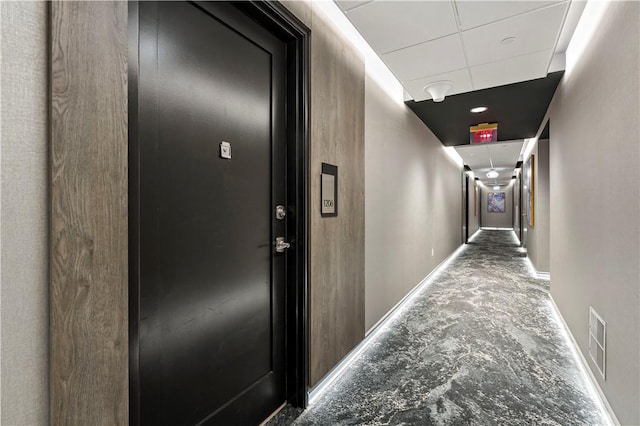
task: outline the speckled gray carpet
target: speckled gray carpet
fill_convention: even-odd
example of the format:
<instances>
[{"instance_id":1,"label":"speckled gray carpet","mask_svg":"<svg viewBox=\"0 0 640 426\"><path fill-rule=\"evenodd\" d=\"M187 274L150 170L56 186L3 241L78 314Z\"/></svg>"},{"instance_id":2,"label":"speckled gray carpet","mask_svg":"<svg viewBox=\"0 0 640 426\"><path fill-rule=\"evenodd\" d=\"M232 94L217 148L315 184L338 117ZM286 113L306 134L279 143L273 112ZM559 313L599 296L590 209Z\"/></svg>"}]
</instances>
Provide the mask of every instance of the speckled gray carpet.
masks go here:
<instances>
[{"instance_id":1,"label":"speckled gray carpet","mask_svg":"<svg viewBox=\"0 0 640 426\"><path fill-rule=\"evenodd\" d=\"M371 345L356 358L345 373L305 411L288 407L270 421L268 425L403 425L596 425L607 424L590 392L555 319L547 291L550 282L534 278L512 231L482 230L462 253L431 281L408 306L376 335Z\"/></svg>"}]
</instances>

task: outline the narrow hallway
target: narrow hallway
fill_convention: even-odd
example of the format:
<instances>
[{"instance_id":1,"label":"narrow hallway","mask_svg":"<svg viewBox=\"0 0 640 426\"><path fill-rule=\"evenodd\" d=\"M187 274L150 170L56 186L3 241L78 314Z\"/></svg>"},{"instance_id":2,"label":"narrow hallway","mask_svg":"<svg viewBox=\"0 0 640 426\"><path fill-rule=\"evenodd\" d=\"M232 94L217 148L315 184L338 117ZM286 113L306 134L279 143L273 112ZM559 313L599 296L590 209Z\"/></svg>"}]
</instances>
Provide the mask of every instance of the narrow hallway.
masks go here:
<instances>
[{"instance_id":1,"label":"narrow hallway","mask_svg":"<svg viewBox=\"0 0 640 426\"><path fill-rule=\"evenodd\" d=\"M357 356L345 372L302 413L292 408L286 409L268 423L273 425L286 424L306 425L311 424L522 424L599 425L609 423L573 355L548 295L549 282L534 277L512 231L482 230L443 268L389 321L376 334L367 348Z\"/></svg>"}]
</instances>

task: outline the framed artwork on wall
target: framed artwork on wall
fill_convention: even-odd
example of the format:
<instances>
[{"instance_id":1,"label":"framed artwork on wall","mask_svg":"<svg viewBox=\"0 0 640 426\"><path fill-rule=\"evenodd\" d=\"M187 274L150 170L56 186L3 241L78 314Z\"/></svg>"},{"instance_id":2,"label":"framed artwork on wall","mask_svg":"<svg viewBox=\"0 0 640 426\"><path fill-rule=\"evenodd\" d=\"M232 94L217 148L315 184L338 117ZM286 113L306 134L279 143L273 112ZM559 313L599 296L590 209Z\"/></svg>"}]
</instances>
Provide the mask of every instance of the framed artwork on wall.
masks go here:
<instances>
[{"instance_id":1,"label":"framed artwork on wall","mask_svg":"<svg viewBox=\"0 0 640 426\"><path fill-rule=\"evenodd\" d=\"M488 212L493 213L505 213L505 192L489 192L487 198L487 208Z\"/></svg>"},{"instance_id":2,"label":"framed artwork on wall","mask_svg":"<svg viewBox=\"0 0 640 426\"><path fill-rule=\"evenodd\" d=\"M524 175L524 182L526 190L527 199L526 201L528 226L533 228L535 223L534 219L535 215L535 209L534 200L535 192L534 159L534 155L531 155L527 161L525 166Z\"/></svg>"}]
</instances>

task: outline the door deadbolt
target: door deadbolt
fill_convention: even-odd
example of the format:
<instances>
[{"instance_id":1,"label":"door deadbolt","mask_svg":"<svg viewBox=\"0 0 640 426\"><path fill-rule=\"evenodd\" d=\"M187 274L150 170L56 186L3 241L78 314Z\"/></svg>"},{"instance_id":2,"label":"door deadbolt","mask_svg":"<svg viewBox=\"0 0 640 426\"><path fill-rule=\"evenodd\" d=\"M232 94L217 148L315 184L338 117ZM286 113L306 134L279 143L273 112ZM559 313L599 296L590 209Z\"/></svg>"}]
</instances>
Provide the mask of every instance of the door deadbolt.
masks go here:
<instances>
[{"instance_id":1,"label":"door deadbolt","mask_svg":"<svg viewBox=\"0 0 640 426\"><path fill-rule=\"evenodd\" d=\"M290 243L286 242L284 238L285 237L277 237L275 243L275 248L276 252L280 253L285 252L289 247L290 249Z\"/></svg>"},{"instance_id":2,"label":"door deadbolt","mask_svg":"<svg viewBox=\"0 0 640 426\"><path fill-rule=\"evenodd\" d=\"M283 220L286 216L286 211L284 206L283 205L279 205L277 206L276 207L276 218L279 220Z\"/></svg>"}]
</instances>

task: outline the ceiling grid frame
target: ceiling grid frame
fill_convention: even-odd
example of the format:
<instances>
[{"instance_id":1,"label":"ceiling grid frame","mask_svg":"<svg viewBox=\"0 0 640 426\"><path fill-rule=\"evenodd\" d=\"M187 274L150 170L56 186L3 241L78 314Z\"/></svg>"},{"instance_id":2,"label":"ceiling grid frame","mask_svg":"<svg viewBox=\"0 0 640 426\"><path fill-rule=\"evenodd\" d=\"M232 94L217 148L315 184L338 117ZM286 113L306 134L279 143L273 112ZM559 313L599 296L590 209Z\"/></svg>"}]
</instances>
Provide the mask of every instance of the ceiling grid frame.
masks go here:
<instances>
[{"instance_id":1,"label":"ceiling grid frame","mask_svg":"<svg viewBox=\"0 0 640 426\"><path fill-rule=\"evenodd\" d=\"M406 105L432 130L445 146L454 146L464 161L481 181L509 185L523 145L534 127L538 129L537 117L546 110L564 71L564 51L584 7L579 0L525 0L521 1L469 0L365 0L333 0L404 87ZM503 123L497 143L469 144L469 126L485 122ZM452 81L455 87L445 96L453 98L443 104L437 103L430 97L444 98L436 91L427 94L426 87L434 83ZM480 163L467 155L478 149L486 153ZM498 179L488 179L485 174L494 166L499 175ZM481 105L490 109L474 115L470 110ZM449 3L449 9L445 11L444 2ZM433 23L428 29L424 24Z\"/></svg>"},{"instance_id":2,"label":"ceiling grid frame","mask_svg":"<svg viewBox=\"0 0 640 426\"><path fill-rule=\"evenodd\" d=\"M469 61L467 51L462 34L461 28L462 26L461 19L459 15L459 11L455 0L451 0L451 4L454 11L454 15L456 20L456 24L458 29L458 34L461 40L466 65L466 70L471 84L471 88L474 89L475 87L473 76L470 69L469 65Z\"/></svg>"},{"instance_id":3,"label":"ceiling grid frame","mask_svg":"<svg viewBox=\"0 0 640 426\"><path fill-rule=\"evenodd\" d=\"M367 2L343 0L337 0L336 3L386 64L416 102L432 99L429 93L424 93L423 88L434 81L447 80L453 81L451 73L460 79L459 71L466 68L464 81L454 81L454 87L448 95L453 95L543 77L551 65L568 12L571 0L553 0L543 3L535 1L517 2L518 6L511 6L507 15L500 13L497 19L486 18L494 11L502 9L506 3L485 1L448 0L451 16L443 16L440 20L453 21L441 24L439 28L449 28L455 24L456 33L450 34L446 31L439 33L434 37L419 37L429 32L410 32L400 24L403 8L410 10L442 10L441 2L421 2L424 6L416 6L416 2L389 2L383 7L384 2L373 0ZM465 33L479 28L492 26L499 28L502 23L506 23L516 18L522 20L535 19L539 14L554 9L559 10L555 15L553 29L553 41L523 52L509 53L505 56L495 60L479 63L471 61L469 47L465 40ZM464 6L476 10L481 7L488 10L480 21L465 24L464 15ZM383 40L385 31L394 38L393 49L380 49L379 43L372 42L372 37ZM393 16L394 26L388 27L380 10L389 10L391 3L400 11ZM485 75L500 74L506 75L502 81L492 78L479 81L472 68L485 66L477 71L485 70ZM456 34L462 52L449 52L453 42L449 40L444 44L442 39ZM400 46L397 40L403 32L411 33L411 42ZM515 66L513 76L509 77L509 66L500 67L501 61L508 60ZM421 69L410 61L412 54L420 64L430 69ZM489 46L496 51L500 40L494 40ZM529 65L532 61L539 63L532 72ZM415 15L408 23L417 25ZM435 56L429 59L424 59L424 53ZM441 57L448 57L443 65ZM370 23L367 19L379 19ZM535 35L528 38L535 41ZM544 34L551 32L543 29ZM486 66L493 63L494 67ZM404 55L400 54L407 49ZM547 22L546 18L541 24Z\"/></svg>"}]
</instances>

